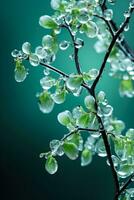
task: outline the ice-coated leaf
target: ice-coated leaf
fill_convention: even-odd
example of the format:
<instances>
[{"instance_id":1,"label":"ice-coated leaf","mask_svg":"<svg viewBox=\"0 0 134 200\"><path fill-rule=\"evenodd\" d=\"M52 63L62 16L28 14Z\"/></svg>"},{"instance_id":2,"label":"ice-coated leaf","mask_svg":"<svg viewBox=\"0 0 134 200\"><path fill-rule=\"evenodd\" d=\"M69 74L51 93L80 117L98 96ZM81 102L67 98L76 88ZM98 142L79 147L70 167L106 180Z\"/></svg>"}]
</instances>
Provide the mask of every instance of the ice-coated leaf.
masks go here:
<instances>
[{"instance_id":1,"label":"ice-coated leaf","mask_svg":"<svg viewBox=\"0 0 134 200\"><path fill-rule=\"evenodd\" d=\"M37 55L33 53L31 53L29 57L29 61L32 66L38 66L40 62L40 61Z\"/></svg>"},{"instance_id":2,"label":"ice-coated leaf","mask_svg":"<svg viewBox=\"0 0 134 200\"><path fill-rule=\"evenodd\" d=\"M49 76L47 76L43 77L40 81L40 83L43 89L46 90L50 89L54 84L55 83L55 79L53 79L53 78Z\"/></svg>"},{"instance_id":3,"label":"ice-coated leaf","mask_svg":"<svg viewBox=\"0 0 134 200\"><path fill-rule=\"evenodd\" d=\"M90 123L91 117L89 113L86 113L82 114L78 120L78 126L82 128L87 128L88 127Z\"/></svg>"},{"instance_id":4,"label":"ice-coated leaf","mask_svg":"<svg viewBox=\"0 0 134 200\"><path fill-rule=\"evenodd\" d=\"M50 29L56 29L58 26L56 22L55 22L53 18L47 15L43 15L45 16L41 16L39 20L40 27L41 25L43 28Z\"/></svg>"},{"instance_id":5,"label":"ice-coated leaf","mask_svg":"<svg viewBox=\"0 0 134 200\"><path fill-rule=\"evenodd\" d=\"M97 142L96 145L96 149L95 147L96 152L98 155L98 156L102 157L106 157L107 155L106 151L103 140L101 137Z\"/></svg>"},{"instance_id":6,"label":"ice-coated leaf","mask_svg":"<svg viewBox=\"0 0 134 200\"><path fill-rule=\"evenodd\" d=\"M81 158L81 166L86 166L91 163L92 159L92 151L86 148L82 151Z\"/></svg>"},{"instance_id":7,"label":"ice-coated leaf","mask_svg":"<svg viewBox=\"0 0 134 200\"><path fill-rule=\"evenodd\" d=\"M84 100L85 105L90 111L94 111L95 107L95 100L93 96L89 95L90 96L86 96Z\"/></svg>"},{"instance_id":8,"label":"ice-coated leaf","mask_svg":"<svg viewBox=\"0 0 134 200\"><path fill-rule=\"evenodd\" d=\"M125 126L124 122L120 120L112 120L111 122L111 126L112 124L114 134L122 134L120 133L124 130Z\"/></svg>"},{"instance_id":9,"label":"ice-coated leaf","mask_svg":"<svg viewBox=\"0 0 134 200\"><path fill-rule=\"evenodd\" d=\"M59 113L57 118L58 118L59 123L65 126L69 126L67 125L70 124L72 119L72 115L70 111L66 110L66 111Z\"/></svg>"},{"instance_id":10,"label":"ice-coated leaf","mask_svg":"<svg viewBox=\"0 0 134 200\"><path fill-rule=\"evenodd\" d=\"M61 146L61 142L58 140L52 140L49 145L51 150L52 154L62 156L64 153Z\"/></svg>"},{"instance_id":11,"label":"ice-coated leaf","mask_svg":"<svg viewBox=\"0 0 134 200\"><path fill-rule=\"evenodd\" d=\"M83 139L80 133L78 133L78 132L74 134L68 138L68 141L76 145L79 151L82 151L83 147Z\"/></svg>"},{"instance_id":12,"label":"ice-coated leaf","mask_svg":"<svg viewBox=\"0 0 134 200\"><path fill-rule=\"evenodd\" d=\"M56 38L50 35L46 35L44 36L43 36L42 40L42 44L45 49L51 50L56 53L58 49L58 46Z\"/></svg>"},{"instance_id":13,"label":"ice-coated leaf","mask_svg":"<svg viewBox=\"0 0 134 200\"><path fill-rule=\"evenodd\" d=\"M26 78L28 74L28 72L26 68L24 66L20 60L17 60L16 62L16 66L14 71L15 75L15 80L18 82L23 82Z\"/></svg>"},{"instance_id":14,"label":"ice-coated leaf","mask_svg":"<svg viewBox=\"0 0 134 200\"><path fill-rule=\"evenodd\" d=\"M46 91L42 92L38 97L39 106L40 110L44 113L49 113L53 110L54 104L54 102L52 98L50 93Z\"/></svg>"},{"instance_id":15,"label":"ice-coated leaf","mask_svg":"<svg viewBox=\"0 0 134 200\"><path fill-rule=\"evenodd\" d=\"M51 174L55 174L57 172L58 168L58 164L56 160L53 156L50 155L47 159L45 164L45 168L48 173Z\"/></svg>"},{"instance_id":16,"label":"ice-coated leaf","mask_svg":"<svg viewBox=\"0 0 134 200\"><path fill-rule=\"evenodd\" d=\"M60 8L61 0L51 0L51 6L54 10L58 10Z\"/></svg>"},{"instance_id":17,"label":"ice-coated leaf","mask_svg":"<svg viewBox=\"0 0 134 200\"><path fill-rule=\"evenodd\" d=\"M82 75L77 75L71 74L73 75L69 75L71 76L67 79L66 84L67 88L71 90L72 91L79 89L83 81Z\"/></svg>"},{"instance_id":18,"label":"ice-coated leaf","mask_svg":"<svg viewBox=\"0 0 134 200\"><path fill-rule=\"evenodd\" d=\"M74 143L68 142L64 142L63 146L63 150L65 154L69 159L74 160L78 158L78 155L79 151L77 147Z\"/></svg>"},{"instance_id":19,"label":"ice-coated leaf","mask_svg":"<svg viewBox=\"0 0 134 200\"><path fill-rule=\"evenodd\" d=\"M130 79L126 79L128 80L123 80L121 81L119 90L120 94L122 97L125 96L129 97L129 98L133 97L134 93L134 89L132 80Z\"/></svg>"},{"instance_id":20,"label":"ice-coated leaf","mask_svg":"<svg viewBox=\"0 0 134 200\"><path fill-rule=\"evenodd\" d=\"M25 42L22 46L22 50L25 54L29 55L31 52L31 44L29 42Z\"/></svg>"},{"instance_id":21,"label":"ice-coated leaf","mask_svg":"<svg viewBox=\"0 0 134 200\"><path fill-rule=\"evenodd\" d=\"M98 28L95 22L91 21L90 21L86 24L84 24L83 28L84 26L83 30L84 28L84 31L89 38L93 38L97 36L98 32Z\"/></svg>"},{"instance_id":22,"label":"ice-coated leaf","mask_svg":"<svg viewBox=\"0 0 134 200\"><path fill-rule=\"evenodd\" d=\"M52 95L52 97L55 103L60 104L64 103L64 102L66 98L66 90L63 89L63 90L56 92Z\"/></svg>"},{"instance_id":23,"label":"ice-coated leaf","mask_svg":"<svg viewBox=\"0 0 134 200\"><path fill-rule=\"evenodd\" d=\"M129 129L126 133L126 135L129 139L134 140L134 129L130 128L132 129Z\"/></svg>"},{"instance_id":24,"label":"ice-coated leaf","mask_svg":"<svg viewBox=\"0 0 134 200\"><path fill-rule=\"evenodd\" d=\"M120 167L117 171L119 177L122 178L126 178L132 174L133 173L134 165L127 164L123 164L121 165L120 166Z\"/></svg>"}]
</instances>

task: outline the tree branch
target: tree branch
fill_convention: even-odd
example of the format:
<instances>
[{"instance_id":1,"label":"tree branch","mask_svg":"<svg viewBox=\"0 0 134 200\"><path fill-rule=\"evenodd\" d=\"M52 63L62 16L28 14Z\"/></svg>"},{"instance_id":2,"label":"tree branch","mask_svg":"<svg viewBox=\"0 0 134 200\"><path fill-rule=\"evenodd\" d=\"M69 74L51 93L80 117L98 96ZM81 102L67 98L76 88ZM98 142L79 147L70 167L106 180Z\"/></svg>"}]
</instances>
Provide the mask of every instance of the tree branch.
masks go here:
<instances>
[{"instance_id":1,"label":"tree branch","mask_svg":"<svg viewBox=\"0 0 134 200\"><path fill-rule=\"evenodd\" d=\"M115 189L115 200L118 200L116 196L118 194L119 190L119 183L117 174L114 167L113 161L111 155L112 157L110 146L108 140L107 133L104 126L103 122L100 116L99 117L97 113L96 115L98 120L100 132L102 136L103 141L105 146L106 151L108 160L110 164L111 169L114 181ZM95 91L96 90L92 90L92 96L93 96L95 100L95 104L96 114L98 110L97 98L96 100Z\"/></svg>"},{"instance_id":2,"label":"tree branch","mask_svg":"<svg viewBox=\"0 0 134 200\"><path fill-rule=\"evenodd\" d=\"M112 37L114 37L114 32L111 27L111 26L107 20L103 17L96 14L93 15L98 18L103 20L106 24L108 26L109 32L110 32Z\"/></svg>"},{"instance_id":3,"label":"tree branch","mask_svg":"<svg viewBox=\"0 0 134 200\"><path fill-rule=\"evenodd\" d=\"M134 61L134 52L130 47L124 38L120 43L117 44L120 49L121 50L122 50L125 55L131 59L131 61ZM118 28L116 24L113 20L111 20L107 23L109 23L115 32L119 31L118 30ZM107 8L106 4L105 3L102 7L100 4L102 11L103 13ZM121 37L118 38L121 40Z\"/></svg>"},{"instance_id":4,"label":"tree branch","mask_svg":"<svg viewBox=\"0 0 134 200\"><path fill-rule=\"evenodd\" d=\"M128 180L127 180L119 191L118 195L117 193L117 199L125 189L127 189L128 186L132 183L132 179L134 176L134 174L132 174Z\"/></svg>"},{"instance_id":5,"label":"tree branch","mask_svg":"<svg viewBox=\"0 0 134 200\"><path fill-rule=\"evenodd\" d=\"M125 21L124 22L121 26L120 28L116 33L112 40L106 53L104 57L104 59L100 69L99 73L97 77L93 83L91 87L91 90L94 90L99 81L101 76L103 72L108 58L111 52L113 47L115 44L117 39L124 30L125 26L128 24L131 17L132 11L133 13L134 8L131 8L130 11L130 16L126 17Z\"/></svg>"},{"instance_id":6,"label":"tree branch","mask_svg":"<svg viewBox=\"0 0 134 200\"><path fill-rule=\"evenodd\" d=\"M83 131L94 132L98 132L100 130L91 129L85 128L81 128L79 127L77 128L73 131L70 132L61 139L61 141L63 141L72 135L79 131Z\"/></svg>"},{"instance_id":7,"label":"tree branch","mask_svg":"<svg viewBox=\"0 0 134 200\"><path fill-rule=\"evenodd\" d=\"M79 62L78 54L79 50L76 46L75 42L75 38L73 34L72 33L70 26L67 24L66 25L66 21L65 24L64 24L60 27L65 28L68 30L68 31L72 39L74 50L74 56L75 64L78 74L81 74L81 70Z\"/></svg>"}]
</instances>

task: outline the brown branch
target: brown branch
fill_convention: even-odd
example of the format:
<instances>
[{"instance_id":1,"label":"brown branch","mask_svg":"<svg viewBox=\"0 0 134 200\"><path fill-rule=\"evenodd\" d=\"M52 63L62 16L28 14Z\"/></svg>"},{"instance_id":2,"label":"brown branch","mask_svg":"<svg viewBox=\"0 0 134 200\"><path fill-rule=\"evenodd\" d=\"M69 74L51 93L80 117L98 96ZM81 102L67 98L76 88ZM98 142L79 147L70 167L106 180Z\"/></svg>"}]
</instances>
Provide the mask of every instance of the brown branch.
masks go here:
<instances>
[{"instance_id":1,"label":"brown branch","mask_svg":"<svg viewBox=\"0 0 134 200\"><path fill-rule=\"evenodd\" d=\"M111 169L114 181L115 189L115 199L113 200L118 200L116 196L118 194L119 190L119 183L117 174L115 170L113 162L112 157L110 146L107 135L107 133L104 126L103 122L100 116L99 117L97 113L96 115L98 120L100 132L102 136L103 141L105 146L106 151L108 160L110 164ZM96 100L95 91L96 90L92 90L92 96L93 96L95 100L95 104L96 114L98 110L97 98Z\"/></svg>"},{"instance_id":2,"label":"brown branch","mask_svg":"<svg viewBox=\"0 0 134 200\"><path fill-rule=\"evenodd\" d=\"M117 44L120 50L123 51L124 54L132 60L130 61L134 61L134 52L130 47L125 39L124 39L119 43ZM113 20L111 20L107 23L109 23L114 31L115 32L119 31L118 30L118 28L116 24ZM102 11L103 13L107 8L106 4L105 3L102 7L100 4ZM118 38L121 40L121 37Z\"/></svg>"},{"instance_id":3,"label":"brown branch","mask_svg":"<svg viewBox=\"0 0 134 200\"><path fill-rule=\"evenodd\" d=\"M91 87L91 90L94 90L99 81L102 74L106 65L107 60L111 52L113 47L115 44L117 39L124 30L125 26L129 23L131 17L132 11L133 13L134 8L131 8L130 11L130 16L126 17L125 21L124 22L121 26L120 28L116 33L112 40L106 53L104 57L104 59L100 69L99 73L97 77L93 83Z\"/></svg>"}]
</instances>

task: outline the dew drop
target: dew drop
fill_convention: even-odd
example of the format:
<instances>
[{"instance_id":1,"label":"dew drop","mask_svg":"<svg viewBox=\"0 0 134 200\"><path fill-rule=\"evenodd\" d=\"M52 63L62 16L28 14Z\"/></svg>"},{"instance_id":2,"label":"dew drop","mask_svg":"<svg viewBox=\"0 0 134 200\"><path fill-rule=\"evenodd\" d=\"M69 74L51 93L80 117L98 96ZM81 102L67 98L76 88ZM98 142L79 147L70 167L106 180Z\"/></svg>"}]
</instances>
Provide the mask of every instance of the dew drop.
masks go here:
<instances>
[{"instance_id":1,"label":"dew drop","mask_svg":"<svg viewBox=\"0 0 134 200\"><path fill-rule=\"evenodd\" d=\"M37 55L32 53L31 55L30 53L29 60L30 64L33 66L38 66L40 61L39 60L38 56Z\"/></svg>"},{"instance_id":2,"label":"dew drop","mask_svg":"<svg viewBox=\"0 0 134 200\"><path fill-rule=\"evenodd\" d=\"M69 42L64 40L64 41L61 42L59 46L60 49L62 50L66 50L69 46L70 43Z\"/></svg>"},{"instance_id":3,"label":"dew drop","mask_svg":"<svg viewBox=\"0 0 134 200\"><path fill-rule=\"evenodd\" d=\"M25 42L22 46L22 50L25 54L29 55L31 52L31 44L29 42Z\"/></svg>"}]
</instances>

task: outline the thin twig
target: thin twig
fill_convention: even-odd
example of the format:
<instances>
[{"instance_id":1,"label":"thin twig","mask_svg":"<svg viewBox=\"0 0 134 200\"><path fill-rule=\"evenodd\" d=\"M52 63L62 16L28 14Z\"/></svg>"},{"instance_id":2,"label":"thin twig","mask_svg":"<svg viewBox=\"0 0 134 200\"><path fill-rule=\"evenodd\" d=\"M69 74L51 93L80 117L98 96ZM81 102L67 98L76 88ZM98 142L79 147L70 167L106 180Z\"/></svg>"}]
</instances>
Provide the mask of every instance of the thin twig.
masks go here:
<instances>
[{"instance_id":1,"label":"thin twig","mask_svg":"<svg viewBox=\"0 0 134 200\"><path fill-rule=\"evenodd\" d=\"M103 17L96 14L94 14L94 16L100 19L101 19L107 24L109 31L110 32L112 37L114 37L114 32L111 27L111 26L107 20Z\"/></svg>"},{"instance_id":2,"label":"thin twig","mask_svg":"<svg viewBox=\"0 0 134 200\"><path fill-rule=\"evenodd\" d=\"M118 42L118 46L120 50L122 50L125 55L131 59L131 61L134 61L134 52L130 47L124 38L119 44ZM116 24L113 20L111 20L107 23L109 23L115 32L119 31L118 30L118 28ZM106 4L105 3L102 7L100 4L100 6L102 10L103 13L107 8ZM121 40L121 37L118 38Z\"/></svg>"},{"instance_id":3,"label":"thin twig","mask_svg":"<svg viewBox=\"0 0 134 200\"><path fill-rule=\"evenodd\" d=\"M61 26L62 28L66 28L68 31L72 39L74 50L74 56L75 64L78 74L81 74L81 70L79 62L78 54L79 50L76 46L75 41L75 36L72 34L71 27L65 22L66 23Z\"/></svg>"},{"instance_id":4,"label":"thin twig","mask_svg":"<svg viewBox=\"0 0 134 200\"><path fill-rule=\"evenodd\" d=\"M132 183L132 179L134 176L134 174L132 174L128 180L127 180L119 191L118 195L117 193L117 198L121 195L124 190L125 192L125 188L126 190L128 186Z\"/></svg>"},{"instance_id":5,"label":"thin twig","mask_svg":"<svg viewBox=\"0 0 134 200\"><path fill-rule=\"evenodd\" d=\"M79 131L84 131L93 132L97 132L100 130L91 129L85 128L81 128L79 127L74 130L65 135L61 140L62 141L66 140L67 138L76 133Z\"/></svg>"},{"instance_id":6,"label":"thin twig","mask_svg":"<svg viewBox=\"0 0 134 200\"><path fill-rule=\"evenodd\" d=\"M117 39L124 30L125 26L128 24L131 17L132 11L133 13L134 8L131 8L130 11L130 16L126 17L125 21L124 22L121 26L120 28L116 33L112 40L106 53L104 57L103 63L102 64L98 75L93 83L91 87L91 90L94 90L99 81L102 74L106 65L107 60L111 52L113 47L115 44Z\"/></svg>"}]
</instances>

